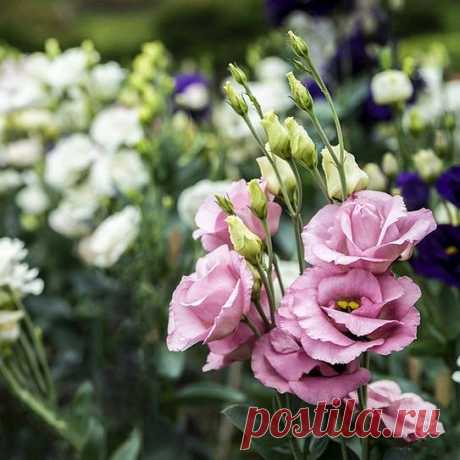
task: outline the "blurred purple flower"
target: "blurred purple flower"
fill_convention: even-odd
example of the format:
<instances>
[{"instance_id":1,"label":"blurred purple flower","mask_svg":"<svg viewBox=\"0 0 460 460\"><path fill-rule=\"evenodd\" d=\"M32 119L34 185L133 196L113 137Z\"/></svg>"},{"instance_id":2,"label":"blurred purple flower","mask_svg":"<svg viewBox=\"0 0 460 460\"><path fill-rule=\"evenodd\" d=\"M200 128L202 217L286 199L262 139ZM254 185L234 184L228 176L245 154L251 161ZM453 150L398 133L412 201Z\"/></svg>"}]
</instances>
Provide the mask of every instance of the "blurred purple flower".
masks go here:
<instances>
[{"instance_id":1,"label":"blurred purple flower","mask_svg":"<svg viewBox=\"0 0 460 460\"><path fill-rule=\"evenodd\" d=\"M438 225L437 229L422 240L417 247L417 254L411 259L411 264L416 273L429 278L437 279L451 286L460 287L460 227L445 224Z\"/></svg>"},{"instance_id":2,"label":"blurred purple flower","mask_svg":"<svg viewBox=\"0 0 460 460\"><path fill-rule=\"evenodd\" d=\"M411 172L404 172L399 174L396 180L396 185L399 187L408 211L414 211L428 206L430 191L429 187L420 177L417 173Z\"/></svg>"},{"instance_id":3,"label":"blurred purple flower","mask_svg":"<svg viewBox=\"0 0 460 460\"><path fill-rule=\"evenodd\" d=\"M455 165L457 166L453 166L444 172L438 179L436 185L437 190L440 195L446 200L452 203L457 207L460 207L460 165Z\"/></svg>"}]
</instances>

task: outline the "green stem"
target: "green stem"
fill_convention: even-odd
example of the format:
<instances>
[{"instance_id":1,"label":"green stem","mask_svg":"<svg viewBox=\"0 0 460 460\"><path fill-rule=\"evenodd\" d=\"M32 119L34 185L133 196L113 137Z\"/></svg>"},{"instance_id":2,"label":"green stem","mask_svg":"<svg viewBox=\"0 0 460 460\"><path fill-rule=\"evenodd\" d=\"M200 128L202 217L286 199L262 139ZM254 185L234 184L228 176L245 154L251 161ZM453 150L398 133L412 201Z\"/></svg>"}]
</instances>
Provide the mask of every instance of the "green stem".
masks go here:
<instances>
[{"instance_id":1,"label":"green stem","mask_svg":"<svg viewBox=\"0 0 460 460\"><path fill-rule=\"evenodd\" d=\"M251 90L248 84L243 82L243 86L245 90L247 95L254 106L260 119L263 119L263 113L260 105L258 101Z\"/></svg>"},{"instance_id":2,"label":"green stem","mask_svg":"<svg viewBox=\"0 0 460 460\"><path fill-rule=\"evenodd\" d=\"M305 268L304 255L304 250L302 241L301 236L301 228L302 222L300 216L297 215L292 217L292 221L294 229L296 245L297 259L298 257L299 273L302 274Z\"/></svg>"},{"instance_id":3,"label":"green stem","mask_svg":"<svg viewBox=\"0 0 460 460\"><path fill-rule=\"evenodd\" d=\"M368 394L367 383L358 389L358 395L360 406L361 411L366 410L367 408L367 392ZM369 460L369 437L365 437L361 439L361 445L362 449L361 460ZM362 359L362 367L366 369L370 369L370 355L368 352L364 352Z\"/></svg>"},{"instance_id":4,"label":"green stem","mask_svg":"<svg viewBox=\"0 0 460 460\"><path fill-rule=\"evenodd\" d=\"M40 391L46 398L47 394L47 386L38 365L35 354L31 347L25 334L21 333L19 337L19 343L27 359L28 365L32 372L35 381Z\"/></svg>"},{"instance_id":5,"label":"green stem","mask_svg":"<svg viewBox=\"0 0 460 460\"><path fill-rule=\"evenodd\" d=\"M263 310L263 308L261 304L260 305L260 300L256 298L257 299L253 299L254 304L258 313L260 316L264 324L267 331L271 329L271 326L269 321Z\"/></svg>"},{"instance_id":6,"label":"green stem","mask_svg":"<svg viewBox=\"0 0 460 460\"><path fill-rule=\"evenodd\" d=\"M282 295L283 297L285 293L285 289L284 286L280 269L277 257L275 254L274 261L274 265L278 281L280 289Z\"/></svg>"},{"instance_id":7,"label":"green stem","mask_svg":"<svg viewBox=\"0 0 460 460\"><path fill-rule=\"evenodd\" d=\"M275 312L276 308L272 280L268 279L266 275L262 266L259 263L256 267L266 291L268 298L270 309L271 320L273 325L275 324Z\"/></svg>"},{"instance_id":8,"label":"green stem","mask_svg":"<svg viewBox=\"0 0 460 460\"><path fill-rule=\"evenodd\" d=\"M348 453L345 440L342 435L340 438L341 452L342 456L342 460L348 460Z\"/></svg>"},{"instance_id":9,"label":"green stem","mask_svg":"<svg viewBox=\"0 0 460 460\"><path fill-rule=\"evenodd\" d=\"M243 315L242 320L242 322L246 324L253 332L257 337L260 337L261 335L260 331L259 331L254 323L245 315Z\"/></svg>"},{"instance_id":10,"label":"green stem","mask_svg":"<svg viewBox=\"0 0 460 460\"><path fill-rule=\"evenodd\" d=\"M291 436L289 438L289 443L291 452L294 460L302 460L303 458L307 459L308 457L307 456L303 457L302 452L298 444L297 443L296 439ZM278 409L280 409L284 407L280 396L278 393L275 393L275 398ZM287 393L286 398L286 404L287 408L291 409L290 398L290 397Z\"/></svg>"}]
</instances>

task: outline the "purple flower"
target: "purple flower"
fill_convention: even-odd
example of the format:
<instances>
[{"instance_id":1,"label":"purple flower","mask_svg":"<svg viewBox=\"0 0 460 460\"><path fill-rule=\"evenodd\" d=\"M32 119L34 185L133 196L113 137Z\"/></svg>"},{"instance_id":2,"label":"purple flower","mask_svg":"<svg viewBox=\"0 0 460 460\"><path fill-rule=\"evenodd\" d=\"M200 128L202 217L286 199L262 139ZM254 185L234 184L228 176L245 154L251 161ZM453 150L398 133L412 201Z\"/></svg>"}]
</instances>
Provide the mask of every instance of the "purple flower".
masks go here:
<instances>
[{"instance_id":1,"label":"purple flower","mask_svg":"<svg viewBox=\"0 0 460 460\"><path fill-rule=\"evenodd\" d=\"M452 203L456 206L460 208L460 165L456 165L458 166L453 166L447 170L439 177L437 181L436 186L438 192L443 198Z\"/></svg>"},{"instance_id":2,"label":"purple flower","mask_svg":"<svg viewBox=\"0 0 460 460\"><path fill-rule=\"evenodd\" d=\"M173 96L176 109L180 110L184 110L190 114L194 119L201 119L209 113L210 107L210 83L205 77L198 73L192 73L190 74L181 74L176 76L175 83L175 87Z\"/></svg>"},{"instance_id":3,"label":"purple flower","mask_svg":"<svg viewBox=\"0 0 460 460\"><path fill-rule=\"evenodd\" d=\"M396 185L399 187L408 211L412 211L427 207L430 194L429 186L423 181L417 173L411 172L404 172L399 174L396 180Z\"/></svg>"},{"instance_id":4,"label":"purple flower","mask_svg":"<svg viewBox=\"0 0 460 460\"><path fill-rule=\"evenodd\" d=\"M446 224L438 225L437 229L426 237L418 246L416 255L411 261L412 266L416 273L429 278L437 279L451 286L460 287L460 227L458 227Z\"/></svg>"},{"instance_id":5,"label":"purple flower","mask_svg":"<svg viewBox=\"0 0 460 460\"><path fill-rule=\"evenodd\" d=\"M349 12L354 6L355 0L266 0L266 8L269 19L272 24L278 27L289 14L295 11L302 11L313 16L322 16L330 14L336 9L341 8Z\"/></svg>"},{"instance_id":6,"label":"purple flower","mask_svg":"<svg viewBox=\"0 0 460 460\"><path fill-rule=\"evenodd\" d=\"M324 99L324 96L321 90L318 85L314 80L309 77L306 77L302 82L303 84L308 90L314 100L323 99ZM325 83L331 93L331 90L326 80Z\"/></svg>"}]
</instances>

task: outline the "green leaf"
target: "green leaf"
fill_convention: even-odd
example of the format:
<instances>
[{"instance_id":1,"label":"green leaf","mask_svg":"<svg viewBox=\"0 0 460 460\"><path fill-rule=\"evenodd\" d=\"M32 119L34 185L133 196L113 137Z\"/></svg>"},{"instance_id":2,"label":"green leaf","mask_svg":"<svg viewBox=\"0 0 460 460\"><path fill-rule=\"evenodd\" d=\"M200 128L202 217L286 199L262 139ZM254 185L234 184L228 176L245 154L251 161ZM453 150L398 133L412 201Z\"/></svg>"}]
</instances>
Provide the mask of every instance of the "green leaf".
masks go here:
<instances>
[{"instance_id":1,"label":"green leaf","mask_svg":"<svg viewBox=\"0 0 460 460\"><path fill-rule=\"evenodd\" d=\"M81 460L105 460L106 454L106 446L105 431L102 425L99 420L93 417L89 421L87 425L88 429L88 436L84 445L83 449L81 453Z\"/></svg>"},{"instance_id":2,"label":"green leaf","mask_svg":"<svg viewBox=\"0 0 460 460\"><path fill-rule=\"evenodd\" d=\"M176 393L176 400L182 402L194 402L198 404L202 404L204 400L218 402L238 403L243 401L247 398L241 391L219 384L208 382L202 382L200 383L192 384L185 387Z\"/></svg>"},{"instance_id":3,"label":"green leaf","mask_svg":"<svg viewBox=\"0 0 460 460\"><path fill-rule=\"evenodd\" d=\"M114 453L109 460L137 460L139 456L140 452L141 444L141 435L138 429L134 429L131 433L129 437Z\"/></svg>"},{"instance_id":4,"label":"green leaf","mask_svg":"<svg viewBox=\"0 0 460 460\"><path fill-rule=\"evenodd\" d=\"M310 453L309 460L316 460L320 458L321 456L325 451L330 441L329 437L325 436L320 438L312 437L312 438L309 445L309 451Z\"/></svg>"}]
</instances>

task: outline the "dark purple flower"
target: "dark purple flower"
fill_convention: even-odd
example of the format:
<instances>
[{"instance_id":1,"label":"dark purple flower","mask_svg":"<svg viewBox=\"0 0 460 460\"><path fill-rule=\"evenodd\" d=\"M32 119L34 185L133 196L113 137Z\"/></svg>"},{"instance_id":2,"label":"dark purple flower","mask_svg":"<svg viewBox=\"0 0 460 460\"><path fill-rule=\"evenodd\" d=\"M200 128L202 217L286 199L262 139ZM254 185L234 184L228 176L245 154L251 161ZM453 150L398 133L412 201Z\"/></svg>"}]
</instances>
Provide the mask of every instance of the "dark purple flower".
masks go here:
<instances>
[{"instance_id":1,"label":"dark purple flower","mask_svg":"<svg viewBox=\"0 0 460 460\"><path fill-rule=\"evenodd\" d=\"M175 108L179 110L184 110L196 119L201 119L209 113L210 107L210 83L204 76L198 73L193 73L189 74L181 74L176 76L175 81L175 87L173 95Z\"/></svg>"},{"instance_id":2,"label":"dark purple flower","mask_svg":"<svg viewBox=\"0 0 460 460\"><path fill-rule=\"evenodd\" d=\"M269 19L272 24L279 26L289 14L295 11L302 11L313 16L322 16L327 15L339 8L349 11L354 7L355 0L266 0L266 8Z\"/></svg>"},{"instance_id":3,"label":"dark purple flower","mask_svg":"<svg viewBox=\"0 0 460 460\"><path fill-rule=\"evenodd\" d=\"M460 165L456 165L458 166L453 166L444 172L438 179L436 185L437 190L441 197L448 201L452 203L457 207L460 207Z\"/></svg>"},{"instance_id":4,"label":"dark purple flower","mask_svg":"<svg viewBox=\"0 0 460 460\"><path fill-rule=\"evenodd\" d=\"M316 82L312 79L308 77L302 81L303 85L307 88L311 95L314 100L323 99L324 99L324 96L321 90ZM326 81L325 83L331 93L331 90L328 83Z\"/></svg>"},{"instance_id":5,"label":"dark purple flower","mask_svg":"<svg viewBox=\"0 0 460 460\"><path fill-rule=\"evenodd\" d=\"M428 206L430 191L429 187L420 177L417 173L411 172L404 172L399 174L396 180L396 185L399 187L408 211L414 211Z\"/></svg>"},{"instance_id":6,"label":"dark purple flower","mask_svg":"<svg viewBox=\"0 0 460 460\"><path fill-rule=\"evenodd\" d=\"M460 227L445 224L443 225L438 225L437 229L424 238L417 246L417 254L411 259L411 264L416 273L429 278L435 278L451 286L460 287Z\"/></svg>"},{"instance_id":7,"label":"dark purple flower","mask_svg":"<svg viewBox=\"0 0 460 460\"><path fill-rule=\"evenodd\" d=\"M364 100L361 106L361 111L360 118L361 122L365 125L372 125L375 123L392 121L393 115L391 108L386 106L383 106L376 104L373 98L372 93L369 87L369 91L367 96Z\"/></svg>"}]
</instances>

